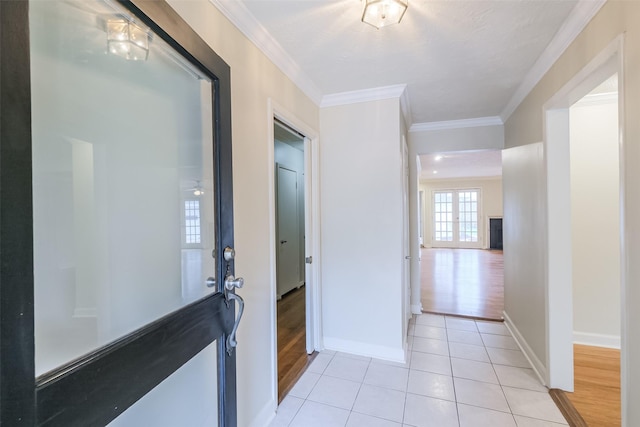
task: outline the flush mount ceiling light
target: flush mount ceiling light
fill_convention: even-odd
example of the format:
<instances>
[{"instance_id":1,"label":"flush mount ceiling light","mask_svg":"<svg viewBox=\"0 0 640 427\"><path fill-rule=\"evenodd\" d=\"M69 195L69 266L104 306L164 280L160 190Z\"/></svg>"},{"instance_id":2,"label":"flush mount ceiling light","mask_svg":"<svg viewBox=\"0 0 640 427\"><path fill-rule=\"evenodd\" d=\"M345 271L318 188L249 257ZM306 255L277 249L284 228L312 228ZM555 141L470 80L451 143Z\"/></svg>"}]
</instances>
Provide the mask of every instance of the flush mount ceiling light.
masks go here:
<instances>
[{"instance_id":1,"label":"flush mount ceiling light","mask_svg":"<svg viewBox=\"0 0 640 427\"><path fill-rule=\"evenodd\" d=\"M193 191L193 195L198 196L200 196L204 194L204 190L202 186L201 185L200 181L196 181L196 186L190 189L190 191Z\"/></svg>"},{"instance_id":2,"label":"flush mount ceiling light","mask_svg":"<svg viewBox=\"0 0 640 427\"><path fill-rule=\"evenodd\" d=\"M379 29L385 26L399 23L402 19L408 7L408 0L363 0L364 4L362 18L361 17L362 22L369 24Z\"/></svg>"},{"instance_id":3,"label":"flush mount ceiling light","mask_svg":"<svg viewBox=\"0 0 640 427\"><path fill-rule=\"evenodd\" d=\"M107 43L108 53L120 56L128 60L147 60L149 52L149 44L150 36L149 31L121 17L113 17L106 20Z\"/></svg>"}]
</instances>

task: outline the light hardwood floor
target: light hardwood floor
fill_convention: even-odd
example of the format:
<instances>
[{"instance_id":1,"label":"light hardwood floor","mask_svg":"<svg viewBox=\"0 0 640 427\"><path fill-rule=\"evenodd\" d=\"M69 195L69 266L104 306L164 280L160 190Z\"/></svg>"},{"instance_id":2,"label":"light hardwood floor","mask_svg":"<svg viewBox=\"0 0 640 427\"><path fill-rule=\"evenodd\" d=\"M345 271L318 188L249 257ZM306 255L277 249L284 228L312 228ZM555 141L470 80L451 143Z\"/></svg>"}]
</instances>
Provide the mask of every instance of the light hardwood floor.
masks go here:
<instances>
[{"instance_id":1,"label":"light hardwood floor","mask_svg":"<svg viewBox=\"0 0 640 427\"><path fill-rule=\"evenodd\" d=\"M306 354L305 302L305 286L285 294L282 299L277 302L277 331L278 353L278 393L280 401L295 383L314 357Z\"/></svg>"},{"instance_id":2,"label":"light hardwood floor","mask_svg":"<svg viewBox=\"0 0 640 427\"><path fill-rule=\"evenodd\" d=\"M574 393L565 393L589 427L612 427L621 425L620 354L619 350L579 345L575 344L574 349Z\"/></svg>"},{"instance_id":3,"label":"light hardwood floor","mask_svg":"<svg viewBox=\"0 0 640 427\"><path fill-rule=\"evenodd\" d=\"M426 248L421 251L422 256L421 265L421 282L423 311L496 320L502 320L504 307L503 251L494 251L474 249L456 249Z\"/></svg>"}]
</instances>

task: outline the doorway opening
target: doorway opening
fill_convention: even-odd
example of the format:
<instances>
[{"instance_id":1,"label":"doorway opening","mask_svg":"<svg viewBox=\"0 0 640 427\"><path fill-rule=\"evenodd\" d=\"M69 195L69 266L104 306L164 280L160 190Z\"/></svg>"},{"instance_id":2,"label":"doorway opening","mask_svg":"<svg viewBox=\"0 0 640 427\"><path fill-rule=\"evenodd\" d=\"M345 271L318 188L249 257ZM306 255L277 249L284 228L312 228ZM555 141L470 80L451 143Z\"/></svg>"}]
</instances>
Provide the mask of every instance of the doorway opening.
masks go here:
<instances>
[{"instance_id":1,"label":"doorway opening","mask_svg":"<svg viewBox=\"0 0 640 427\"><path fill-rule=\"evenodd\" d=\"M623 111L620 96L622 83L621 68L622 38L618 38L569 82L545 105L548 218L547 338L548 342L547 373L549 387L572 392L566 395L589 424L600 424L598 417L606 417L606 422L620 425L624 395L624 364L620 365L620 355L624 359L624 308L625 272L624 221L624 177L623 173L624 146L621 137ZM585 404L582 397L586 392L599 402L597 412L590 411L591 405ZM589 377L595 371L599 378Z\"/></svg>"},{"instance_id":2,"label":"doorway opening","mask_svg":"<svg viewBox=\"0 0 640 427\"><path fill-rule=\"evenodd\" d=\"M502 171L501 152L493 150L435 153L420 156L421 175L419 192L423 195L419 207L422 242L420 267L422 311L502 321L504 305L504 290L502 248L491 248L492 237L490 224L497 219L502 220Z\"/></svg>"},{"instance_id":3,"label":"doorway opening","mask_svg":"<svg viewBox=\"0 0 640 427\"><path fill-rule=\"evenodd\" d=\"M313 261L312 256L308 255L307 232L310 228L308 223L309 213L306 172L308 149L305 136L278 118L274 118L273 136L274 146L275 239L275 276L277 367L277 390L278 402L282 399L304 371L313 358L313 354L307 321L309 317L307 276L309 272L306 266Z\"/></svg>"},{"instance_id":4,"label":"doorway opening","mask_svg":"<svg viewBox=\"0 0 640 427\"><path fill-rule=\"evenodd\" d=\"M620 208L620 169L618 147L618 77L616 73L570 107L570 170L572 253L574 357L574 393L569 394L569 398L589 425L620 424ZM592 396L598 396L599 403L597 410L591 406ZM592 232L597 229L598 238L594 240Z\"/></svg>"}]
</instances>

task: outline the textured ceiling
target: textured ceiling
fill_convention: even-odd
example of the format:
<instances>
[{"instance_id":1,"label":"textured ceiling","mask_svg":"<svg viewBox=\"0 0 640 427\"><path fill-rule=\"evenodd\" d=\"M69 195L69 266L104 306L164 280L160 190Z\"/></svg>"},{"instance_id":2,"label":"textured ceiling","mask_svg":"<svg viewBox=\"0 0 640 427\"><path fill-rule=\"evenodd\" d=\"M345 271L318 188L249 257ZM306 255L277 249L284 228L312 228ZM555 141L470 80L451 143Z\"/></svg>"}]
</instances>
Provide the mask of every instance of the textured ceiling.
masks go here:
<instances>
[{"instance_id":1,"label":"textured ceiling","mask_svg":"<svg viewBox=\"0 0 640 427\"><path fill-rule=\"evenodd\" d=\"M421 179L443 179L462 178L485 177L494 177L502 175L502 170L501 151L497 150L482 150L484 151L464 152L452 152L439 154L421 155L420 158L422 169Z\"/></svg>"},{"instance_id":2,"label":"textured ceiling","mask_svg":"<svg viewBox=\"0 0 640 427\"><path fill-rule=\"evenodd\" d=\"M576 0L445 0L410 0L408 10L402 22L379 30L360 22L361 0L240 0L253 15L325 95L399 84L407 84L413 123L454 120L499 115L531 68L576 4Z\"/></svg>"}]
</instances>

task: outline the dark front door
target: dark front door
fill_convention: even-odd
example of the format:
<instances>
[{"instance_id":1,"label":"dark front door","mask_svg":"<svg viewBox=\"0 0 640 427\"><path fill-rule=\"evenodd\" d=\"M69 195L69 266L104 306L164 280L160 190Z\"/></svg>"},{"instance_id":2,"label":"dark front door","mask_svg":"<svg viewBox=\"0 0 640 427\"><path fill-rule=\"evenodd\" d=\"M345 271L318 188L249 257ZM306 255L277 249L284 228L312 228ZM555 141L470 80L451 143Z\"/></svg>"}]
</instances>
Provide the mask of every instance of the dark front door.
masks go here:
<instances>
[{"instance_id":1,"label":"dark front door","mask_svg":"<svg viewBox=\"0 0 640 427\"><path fill-rule=\"evenodd\" d=\"M4 426L121 426L236 425L236 406L234 330L237 303L243 302L232 290L243 282L234 278L230 94L229 67L162 1L71 0L67 1L0 1L0 424Z\"/></svg>"}]
</instances>

